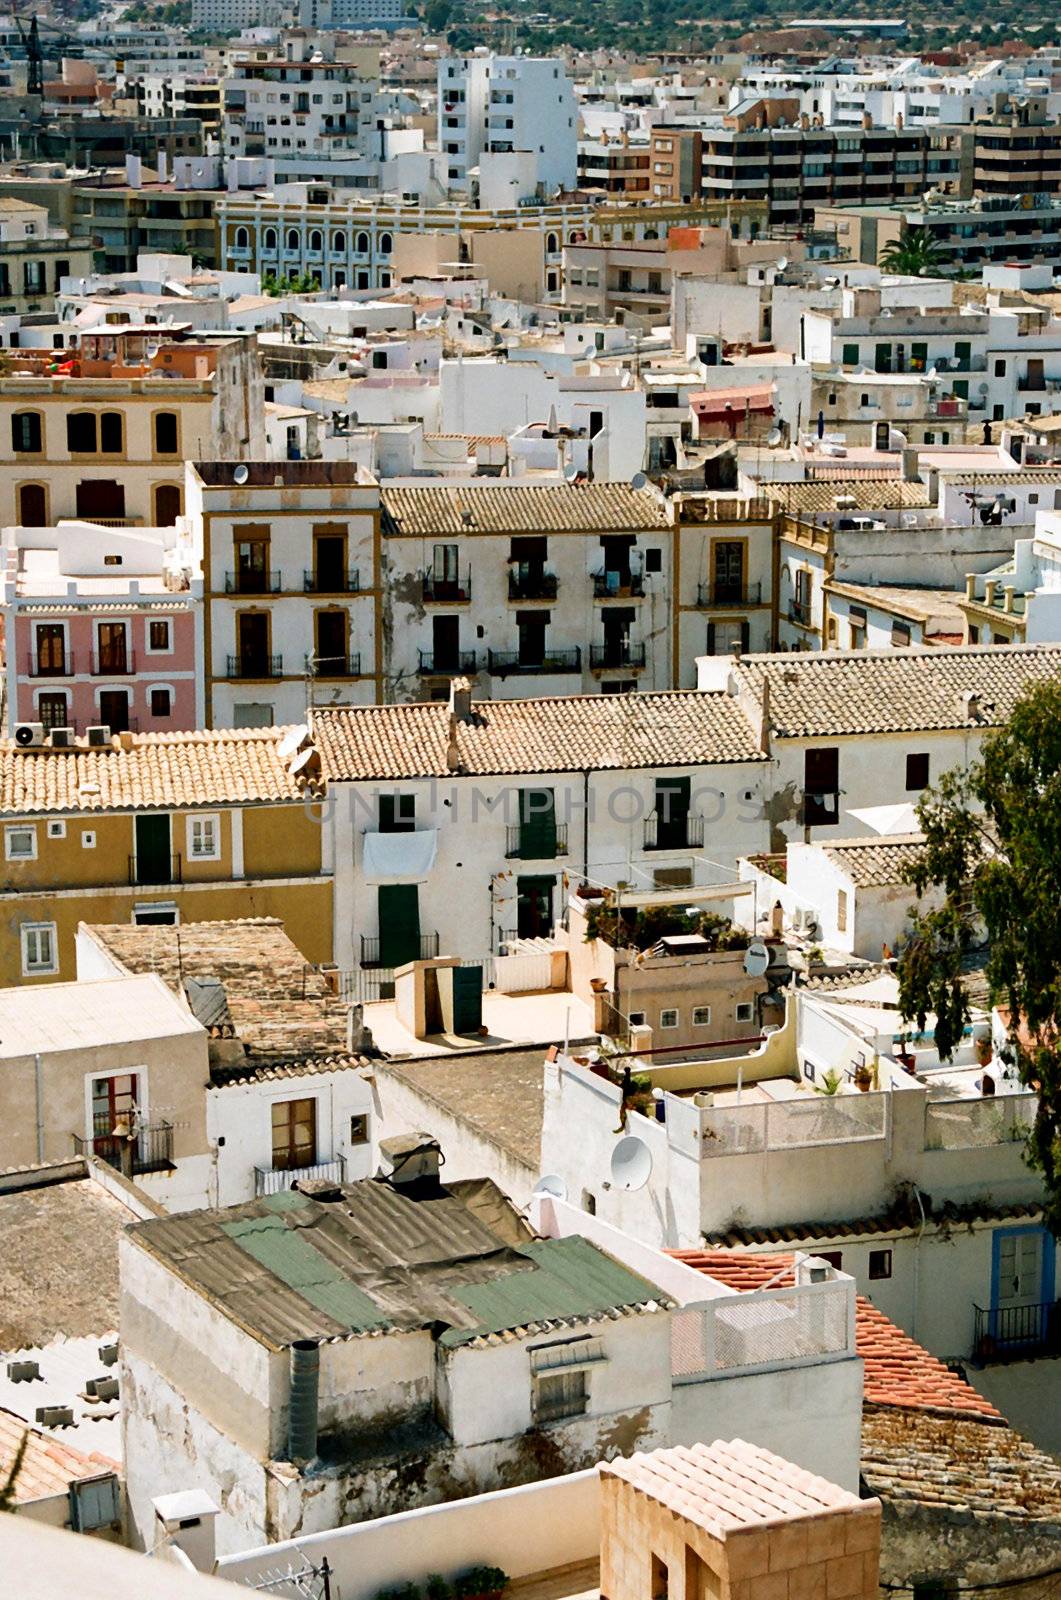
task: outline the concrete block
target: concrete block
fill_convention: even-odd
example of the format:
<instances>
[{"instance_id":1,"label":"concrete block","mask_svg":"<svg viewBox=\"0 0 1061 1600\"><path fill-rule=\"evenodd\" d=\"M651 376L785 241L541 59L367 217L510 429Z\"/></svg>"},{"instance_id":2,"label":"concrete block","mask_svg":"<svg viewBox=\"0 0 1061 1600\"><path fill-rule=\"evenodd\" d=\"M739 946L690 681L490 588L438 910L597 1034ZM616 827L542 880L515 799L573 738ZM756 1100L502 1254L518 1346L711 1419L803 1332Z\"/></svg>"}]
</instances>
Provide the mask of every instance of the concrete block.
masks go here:
<instances>
[{"instance_id":1,"label":"concrete block","mask_svg":"<svg viewBox=\"0 0 1061 1600\"><path fill-rule=\"evenodd\" d=\"M807 1524L807 1563L821 1563L846 1554L846 1524L843 1515L832 1514L813 1518Z\"/></svg>"},{"instance_id":2,"label":"concrete block","mask_svg":"<svg viewBox=\"0 0 1061 1600\"><path fill-rule=\"evenodd\" d=\"M727 1571L731 1581L754 1577L770 1570L771 1564L776 1566L781 1563L771 1563L771 1544L776 1535L775 1530L749 1529L728 1534L724 1547L725 1553L717 1565Z\"/></svg>"},{"instance_id":3,"label":"concrete block","mask_svg":"<svg viewBox=\"0 0 1061 1600\"><path fill-rule=\"evenodd\" d=\"M867 1506L865 1511L854 1511L844 1516L845 1530L845 1553L859 1553L872 1550L879 1551L880 1543L881 1514L879 1507Z\"/></svg>"},{"instance_id":4,"label":"concrete block","mask_svg":"<svg viewBox=\"0 0 1061 1600\"><path fill-rule=\"evenodd\" d=\"M771 1528L769 1535L769 1571L784 1570L806 1566L808 1558L808 1522L794 1521Z\"/></svg>"},{"instance_id":5,"label":"concrete block","mask_svg":"<svg viewBox=\"0 0 1061 1600\"><path fill-rule=\"evenodd\" d=\"M826 1577L825 1600L862 1600L863 1592L863 1566L862 1557L858 1554L841 1556L828 1561L825 1568Z\"/></svg>"}]
</instances>

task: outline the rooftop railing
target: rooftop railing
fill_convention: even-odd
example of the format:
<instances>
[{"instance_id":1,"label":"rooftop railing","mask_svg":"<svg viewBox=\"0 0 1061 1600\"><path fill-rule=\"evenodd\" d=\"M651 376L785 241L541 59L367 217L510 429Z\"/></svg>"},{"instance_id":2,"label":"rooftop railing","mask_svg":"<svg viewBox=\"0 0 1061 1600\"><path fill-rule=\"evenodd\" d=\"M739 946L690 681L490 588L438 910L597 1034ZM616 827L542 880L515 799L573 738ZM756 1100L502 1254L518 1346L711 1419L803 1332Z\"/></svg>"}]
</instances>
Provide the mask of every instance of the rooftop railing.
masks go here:
<instances>
[{"instance_id":1,"label":"rooftop railing","mask_svg":"<svg viewBox=\"0 0 1061 1600\"><path fill-rule=\"evenodd\" d=\"M787 1364L807 1364L854 1354L854 1282L842 1279L720 1296L701 1305L681 1307L671 1313L671 1372L675 1383L690 1383Z\"/></svg>"}]
</instances>

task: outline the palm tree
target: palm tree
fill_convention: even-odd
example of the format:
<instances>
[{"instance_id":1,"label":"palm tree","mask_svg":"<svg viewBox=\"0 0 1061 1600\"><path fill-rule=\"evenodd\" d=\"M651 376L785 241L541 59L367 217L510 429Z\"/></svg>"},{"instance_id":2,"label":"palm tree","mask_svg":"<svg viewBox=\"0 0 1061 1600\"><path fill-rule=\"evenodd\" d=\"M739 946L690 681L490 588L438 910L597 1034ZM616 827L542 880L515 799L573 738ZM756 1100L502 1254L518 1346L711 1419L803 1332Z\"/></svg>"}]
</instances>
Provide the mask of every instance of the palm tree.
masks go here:
<instances>
[{"instance_id":1,"label":"palm tree","mask_svg":"<svg viewBox=\"0 0 1061 1600\"><path fill-rule=\"evenodd\" d=\"M889 240L880 254L880 266L885 273L909 276L937 276L941 273L943 264L940 250L926 227L905 229L899 237Z\"/></svg>"}]
</instances>

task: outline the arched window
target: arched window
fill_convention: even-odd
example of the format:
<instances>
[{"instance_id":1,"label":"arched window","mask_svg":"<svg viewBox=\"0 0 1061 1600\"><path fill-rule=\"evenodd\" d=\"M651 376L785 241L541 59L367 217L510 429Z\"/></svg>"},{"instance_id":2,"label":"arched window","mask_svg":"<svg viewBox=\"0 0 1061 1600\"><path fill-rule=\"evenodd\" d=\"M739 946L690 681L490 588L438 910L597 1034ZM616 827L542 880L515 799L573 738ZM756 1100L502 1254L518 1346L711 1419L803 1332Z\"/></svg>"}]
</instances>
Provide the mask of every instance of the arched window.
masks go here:
<instances>
[{"instance_id":1,"label":"arched window","mask_svg":"<svg viewBox=\"0 0 1061 1600\"><path fill-rule=\"evenodd\" d=\"M321 231L315 229L310 232L308 244L311 251L320 252L323 250L323 235Z\"/></svg>"},{"instance_id":2,"label":"arched window","mask_svg":"<svg viewBox=\"0 0 1061 1600\"><path fill-rule=\"evenodd\" d=\"M381 255L388 255L392 252L393 245L392 234L385 232L379 235L378 249Z\"/></svg>"},{"instance_id":3,"label":"arched window","mask_svg":"<svg viewBox=\"0 0 1061 1600\"><path fill-rule=\"evenodd\" d=\"M249 248L249 233L246 227L241 226L236 229L235 238L235 248L238 250L245 250Z\"/></svg>"},{"instance_id":4,"label":"arched window","mask_svg":"<svg viewBox=\"0 0 1061 1600\"><path fill-rule=\"evenodd\" d=\"M549 232L546 236L546 252L550 254L554 254L558 252L560 247L558 235L554 232Z\"/></svg>"},{"instance_id":5,"label":"arched window","mask_svg":"<svg viewBox=\"0 0 1061 1600\"><path fill-rule=\"evenodd\" d=\"M42 419L40 413L31 411L15 412L11 420L13 452L20 453L40 454L43 447Z\"/></svg>"},{"instance_id":6,"label":"arched window","mask_svg":"<svg viewBox=\"0 0 1061 1600\"><path fill-rule=\"evenodd\" d=\"M154 417L154 450L157 455L172 455L178 453L178 421L176 413L166 412L157 412Z\"/></svg>"},{"instance_id":7,"label":"arched window","mask_svg":"<svg viewBox=\"0 0 1061 1600\"><path fill-rule=\"evenodd\" d=\"M333 252L342 254L346 252L347 244L345 231L341 230L335 230L332 236L332 248Z\"/></svg>"},{"instance_id":8,"label":"arched window","mask_svg":"<svg viewBox=\"0 0 1061 1600\"><path fill-rule=\"evenodd\" d=\"M369 254L370 244L368 233L363 231L356 234L355 247L355 253L359 255L365 255Z\"/></svg>"},{"instance_id":9,"label":"arched window","mask_svg":"<svg viewBox=\"0 0 1061 1600\"><path fill-rule=\"evenodd\" d=\"M263 249L267 252L275 252L277 248L278 240L277 230L273 227L269 227L265 229L263 237Z\"/></svg>"},{"instance_id":10,"label":"arched window","mask_svg":"<svg viewBox=\"0 0 1061 1600\"><path fill-rule=\"evenodd\" d=\"M288 251L298 251L300 248L300 240L297 228L288 228L286 236L286 247Z\"/></svg>"}]
</instances>

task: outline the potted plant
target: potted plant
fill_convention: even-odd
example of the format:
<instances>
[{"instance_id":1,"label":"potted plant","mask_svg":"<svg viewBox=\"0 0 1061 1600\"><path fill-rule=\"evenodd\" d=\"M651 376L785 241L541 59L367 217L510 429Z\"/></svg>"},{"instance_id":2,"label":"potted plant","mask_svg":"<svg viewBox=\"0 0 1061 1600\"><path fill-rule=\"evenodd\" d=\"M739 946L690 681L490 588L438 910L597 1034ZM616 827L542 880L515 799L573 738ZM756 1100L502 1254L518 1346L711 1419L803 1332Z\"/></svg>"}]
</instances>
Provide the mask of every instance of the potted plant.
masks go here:
<instances>
[{"instance_id":1,"label":"potted plant","mask_svg":"<svg viewBox=\"0 0 1061 1600\"><path fill-rule=\"evenodd\" d=\"M982 1068L986 1068L990 1064L994 1054L993 1042L990 1034L976 1036L975 1045L976 1055L978 1063Z\"/></svg>"},{"instance_id":2,"label":"potted plant","mask_svg":"<svg viewBox=\"0 0 1061 1600\"><path fill-rule=\"evenodd\" d=\"M861 1092L869 1092L873 1085L873 1070L866 1062L860 1061L854 1072L854 1081L857 1089Z\"/></svg>"}]
</instances>

